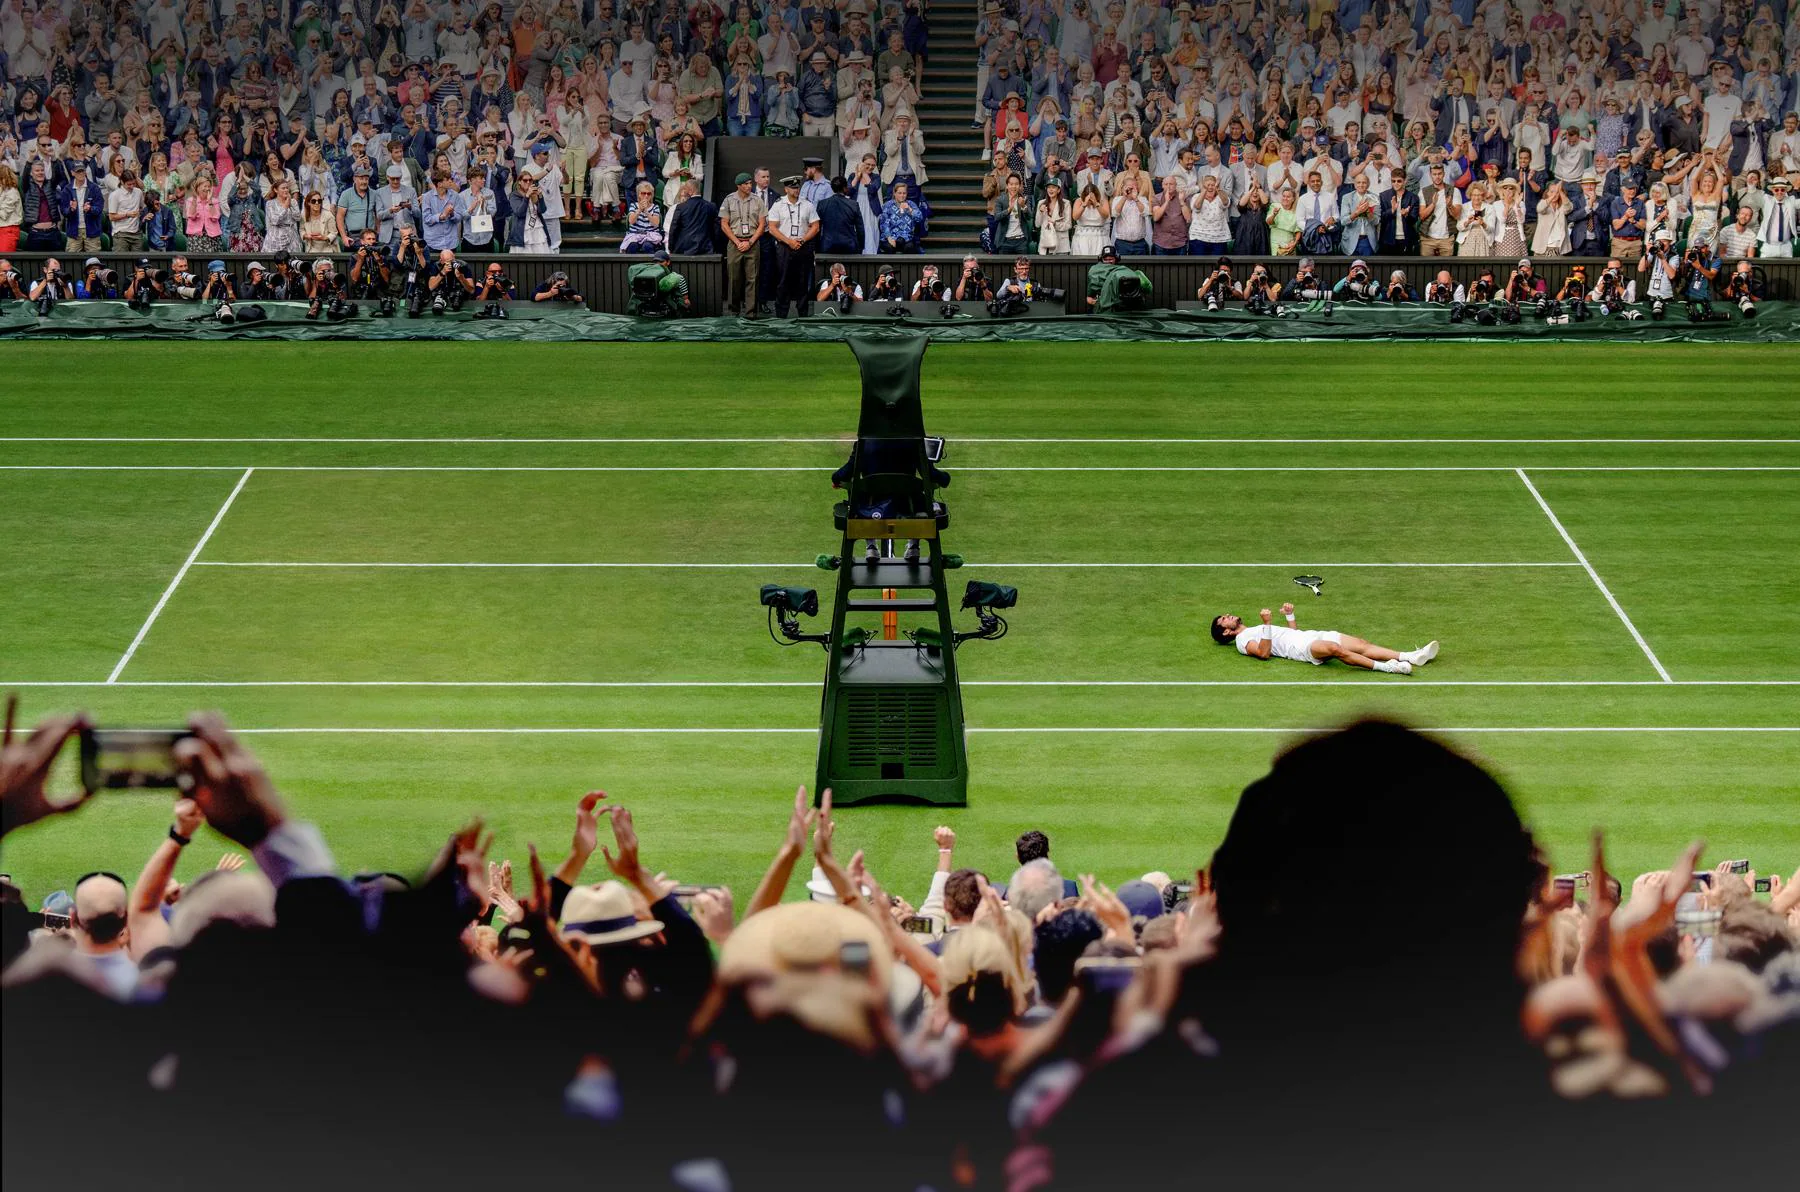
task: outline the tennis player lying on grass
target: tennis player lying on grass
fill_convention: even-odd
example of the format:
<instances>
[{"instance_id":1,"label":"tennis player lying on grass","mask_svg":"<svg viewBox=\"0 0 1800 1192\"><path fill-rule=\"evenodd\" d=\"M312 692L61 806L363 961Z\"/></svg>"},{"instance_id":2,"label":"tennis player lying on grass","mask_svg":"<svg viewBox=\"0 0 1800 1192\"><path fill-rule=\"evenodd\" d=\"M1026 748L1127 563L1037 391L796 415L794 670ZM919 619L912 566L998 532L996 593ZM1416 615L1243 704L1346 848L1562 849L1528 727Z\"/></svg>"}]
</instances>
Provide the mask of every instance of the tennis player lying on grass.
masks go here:
<instances>
[{"instance_id":1,"label":"tennis player lying on grass","mask_svg":"<svg viewBox=\"0 0 1800 1192\"><path fill-rule=\"evenodd\" d=\"M1376 645L1364 639L1336 631L1302 631L1297 628L1293 603L1284 603L1281 608L1287 627L1274 626L1272 612L1265 607L1260 613L1261 625L1252 628L1232 613L1213 618L1210 635L1220 645L1235 643L1240 654L1265 660L1278 658L1320 665L1335 658L1350 665L1379 672L1406 675L1438 656L1439 643L1434 640L1414 651L1402 652Z\"/></svg>"}]
</instances>

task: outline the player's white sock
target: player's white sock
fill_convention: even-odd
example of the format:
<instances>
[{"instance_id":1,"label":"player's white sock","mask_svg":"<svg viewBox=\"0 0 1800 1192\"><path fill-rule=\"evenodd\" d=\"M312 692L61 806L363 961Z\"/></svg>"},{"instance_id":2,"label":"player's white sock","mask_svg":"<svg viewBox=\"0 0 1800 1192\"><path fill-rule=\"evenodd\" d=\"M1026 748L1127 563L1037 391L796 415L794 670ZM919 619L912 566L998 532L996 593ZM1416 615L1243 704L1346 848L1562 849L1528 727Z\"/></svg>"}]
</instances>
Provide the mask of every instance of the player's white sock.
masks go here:
<instances>
[{"instance_id":1,"label":"player's white sock","mask_svg":"<svg viewBox=\"0 0 1800 1192\"><path fill-rule=\"evenodd\" d=\"M1412 664L1403 658L1393 660L1384 660L1375 662L1373 669L1382 673L1409 675L1412 671Z\"/></svg>"}]
</instances>

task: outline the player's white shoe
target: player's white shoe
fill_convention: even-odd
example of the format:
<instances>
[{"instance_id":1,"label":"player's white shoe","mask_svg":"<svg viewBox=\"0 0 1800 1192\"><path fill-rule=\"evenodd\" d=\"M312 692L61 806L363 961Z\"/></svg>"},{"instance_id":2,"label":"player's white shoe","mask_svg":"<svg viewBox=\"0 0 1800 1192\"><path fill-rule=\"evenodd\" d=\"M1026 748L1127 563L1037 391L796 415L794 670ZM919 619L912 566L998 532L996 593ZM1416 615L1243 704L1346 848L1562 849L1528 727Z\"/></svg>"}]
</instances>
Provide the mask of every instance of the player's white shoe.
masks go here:
<instances>
[{"instance_id":1,"label":"player's white shoe","mask_svg":"<svg viewBox=\"0 0 1800 1192\"><path fill-rule=\"evenodd\" d=\"M1411 663L1404 659L1376 661L1373 669L1382 673L1408 675L1412 673L1413 667Z\"/></svg>"},{"instance_id":2,"label":"player's white shoe","mask_svg":"<svg viewBox=\"0 0 1800 1192\"><path fill-rule=\"evenodd\" d=\"M1439 653L1439 642L1433 639L1425 647L1403 654L1403 658L1414 666L1422 666L1432 661Z\"/></svg>"}]
</instances>

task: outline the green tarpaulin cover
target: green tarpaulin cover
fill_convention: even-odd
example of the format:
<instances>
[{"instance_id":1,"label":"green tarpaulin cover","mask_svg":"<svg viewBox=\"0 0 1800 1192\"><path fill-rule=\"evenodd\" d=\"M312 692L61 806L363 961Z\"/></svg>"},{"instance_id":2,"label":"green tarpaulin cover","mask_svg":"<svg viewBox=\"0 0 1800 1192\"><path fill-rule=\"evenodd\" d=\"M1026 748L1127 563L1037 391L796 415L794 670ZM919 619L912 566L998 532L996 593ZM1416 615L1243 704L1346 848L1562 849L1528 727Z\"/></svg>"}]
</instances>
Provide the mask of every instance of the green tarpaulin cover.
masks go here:
<instances>
[{"instance_id":1,"label":"green tarpaulin cover","mask_svg":"<svg viewBox=\"0 0 1800 1192\"><path fill-rule=\"evenodd\" d=\"M1165 311L1105 316L1057 315L995 320L976 307L948 320L817 313L809 319L745 321L732 317L649 320L577 310L514 305L508 320L478 320L469 312L439 316L379 318L364 312L345 321L305 320L305 303L263 302L269 319L253 324L220 324L194 304L166 304L140 314L119 301L61 303L47 320L39 320L30 304L14 301L0 311L0 337L29 338L361 340L499 340L540 342L836 342L849 332L913 334L923 331L939 342L1036 341L1040 342L1323 339L1616 341L1635 342L1710 341L1800 343L1800 303L1763 302L1756 319L1745 320L1729 304L1716 304L1719 320L1693 324L1678 305L1661 321L1643 318L1597 317L1585 322L1553 325L1529 315L1518 326L1451 324L1445 307L1338 304L1329 315L1319 307L1295 309L1284 317L1252 316L1240 310L1213 313Z\"/></svg>"}]
</instances>

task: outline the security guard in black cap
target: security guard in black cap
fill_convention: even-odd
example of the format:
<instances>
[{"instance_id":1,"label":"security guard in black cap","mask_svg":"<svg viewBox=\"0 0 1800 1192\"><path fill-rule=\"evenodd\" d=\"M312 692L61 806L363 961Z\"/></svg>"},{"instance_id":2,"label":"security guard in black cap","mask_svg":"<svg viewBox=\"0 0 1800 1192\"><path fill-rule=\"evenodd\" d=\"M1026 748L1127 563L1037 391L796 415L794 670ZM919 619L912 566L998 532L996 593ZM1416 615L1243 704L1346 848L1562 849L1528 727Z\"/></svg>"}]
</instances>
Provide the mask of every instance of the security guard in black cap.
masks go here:
<instances>
[{"instance_id":1,"label":"security guard in black cap","mask_svg":"<svg viewBox=\"0 0 1800 1192\"><path fill-rule=\"evenodd\" d=\"M801 196L802 178L796 174L782 179L783 196L770 207L767 221L769 233L776 242L776 263L779 279L775 299L776 317L787 317L790 305L796 306L801 317L810 315L814 288L814 262L820 225L815 205Z\"/></svg>"}]
</instances>

